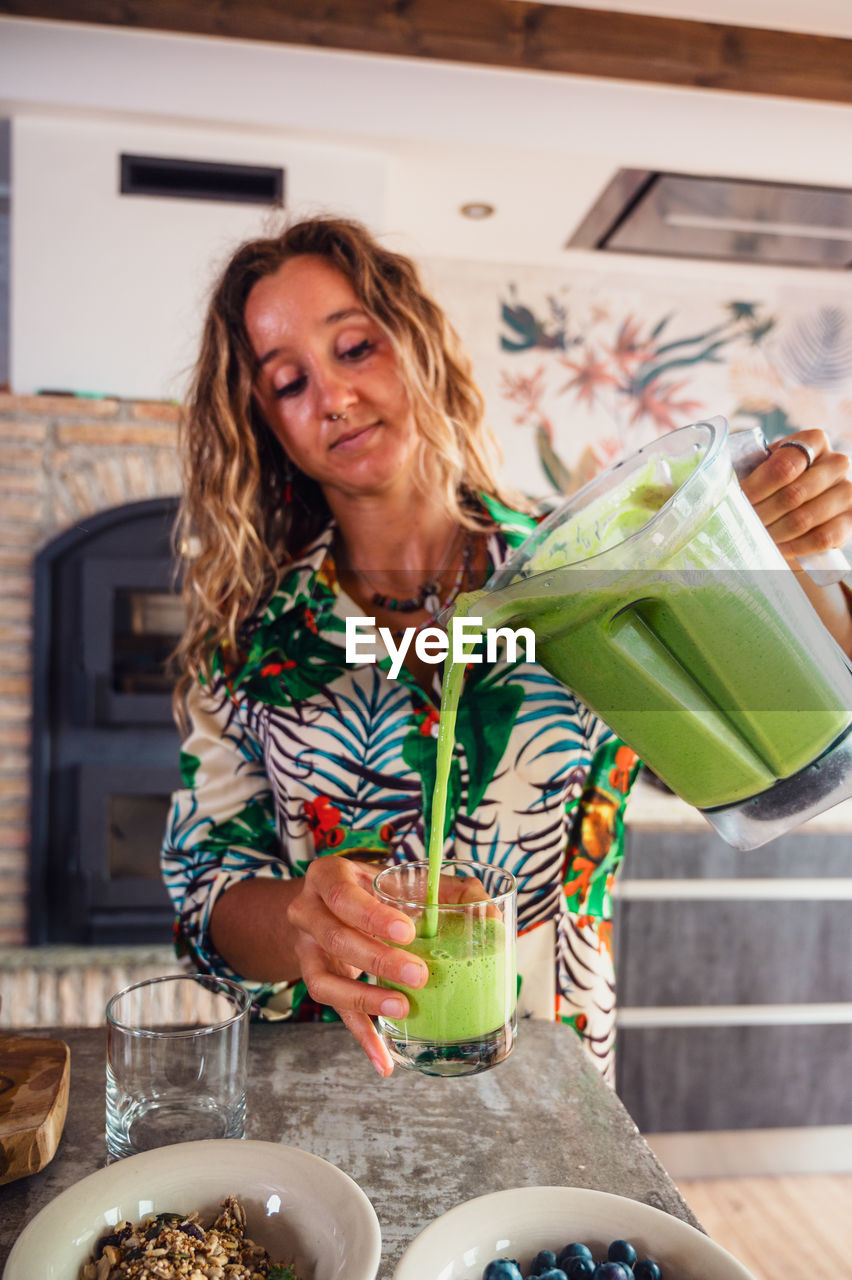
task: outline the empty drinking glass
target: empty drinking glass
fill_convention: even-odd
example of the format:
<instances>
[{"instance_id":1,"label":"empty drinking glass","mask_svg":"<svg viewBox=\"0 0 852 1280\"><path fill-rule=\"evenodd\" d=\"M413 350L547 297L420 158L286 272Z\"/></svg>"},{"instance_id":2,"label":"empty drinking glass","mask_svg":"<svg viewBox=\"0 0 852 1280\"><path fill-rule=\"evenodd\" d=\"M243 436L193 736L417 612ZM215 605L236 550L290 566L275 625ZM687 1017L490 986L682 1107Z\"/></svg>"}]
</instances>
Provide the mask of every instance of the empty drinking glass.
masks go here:
<instances>
[{"instance_id":1,"label":"empty drinking glass","mask_svg":"<svg viewBox=\"0 0 852 1280\"><path fill-rule=\"evenodd\" d=\"M106 1007L107 1034L106 1137L109 1158L119 1158L156 1147L191 1139L244 1137L250 997L236 982L204 975L178 975L140 982L112 996Z\"/></svg>"}]
</instances>

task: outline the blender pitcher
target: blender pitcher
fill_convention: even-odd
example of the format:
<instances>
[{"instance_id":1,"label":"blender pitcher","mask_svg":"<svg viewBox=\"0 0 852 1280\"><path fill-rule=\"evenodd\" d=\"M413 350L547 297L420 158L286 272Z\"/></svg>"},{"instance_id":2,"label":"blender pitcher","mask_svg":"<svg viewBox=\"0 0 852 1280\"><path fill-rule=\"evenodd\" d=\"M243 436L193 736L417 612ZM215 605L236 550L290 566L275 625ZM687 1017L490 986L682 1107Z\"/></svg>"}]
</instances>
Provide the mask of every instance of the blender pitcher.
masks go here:
<instances>
[{"instance_id":1,"label":"blender pitcher","mask_svg":"<svg viewBox=\"0 0 852 1280\"><path fill-rule=\"evenodd\" d=\"M676 794L701 811L726 842L740 849L755 848L852 795L852 667L821 621L741 490L732 466L726 421L719 417L671 432L598 476L553 513L531 534L470 607L485 628L530 626L536 634L536 659L603 719Z\"/></svg>"}]
</instances>

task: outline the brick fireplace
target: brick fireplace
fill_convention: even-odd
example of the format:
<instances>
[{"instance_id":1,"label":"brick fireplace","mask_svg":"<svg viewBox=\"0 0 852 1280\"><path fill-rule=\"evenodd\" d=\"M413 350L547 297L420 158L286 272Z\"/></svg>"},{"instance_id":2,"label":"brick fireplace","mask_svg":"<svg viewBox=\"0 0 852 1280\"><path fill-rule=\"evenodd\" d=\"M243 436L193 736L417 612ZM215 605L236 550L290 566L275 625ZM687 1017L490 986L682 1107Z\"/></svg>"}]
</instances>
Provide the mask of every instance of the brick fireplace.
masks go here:
<instances>
[{"instance_id":1,"label":"brick fireplace","mask_svg":"<svg viewBox=\"0 0 852 1280\"><path fill-rule=\"evenodd\" d=\"M33 659L33 564L36 553L64 531L84 528L87 517L123 505L177 494L180 485L175 443L177 408L174 404L54 395L20 396L0 392L0 637L3 659L0 675L0 996L0 1025L19 1026L55 1021L100 1021L103 994L154 969L162 973L174 967L167 949L148 946L104 949L28 946L28 890Z\"/></svg>"}]
</instances>

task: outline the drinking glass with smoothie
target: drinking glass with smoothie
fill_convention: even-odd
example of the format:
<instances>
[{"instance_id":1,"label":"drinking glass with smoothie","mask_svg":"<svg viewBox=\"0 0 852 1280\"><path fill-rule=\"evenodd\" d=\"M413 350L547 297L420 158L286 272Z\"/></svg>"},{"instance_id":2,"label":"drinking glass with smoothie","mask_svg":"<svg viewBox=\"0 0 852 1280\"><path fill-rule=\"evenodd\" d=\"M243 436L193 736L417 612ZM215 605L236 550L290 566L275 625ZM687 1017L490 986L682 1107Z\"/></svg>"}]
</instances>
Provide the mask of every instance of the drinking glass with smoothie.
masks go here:
<instances>
[{"instance_id":1,"label":"drinking glass with smoothie","mask_svg":"<svg viewBox=\"0 0 852 1280\"><path fill-rule=\"evenodd\" d=\"M382 981L381 985L402 991L409 1000L410 1012L404 1021L379 1017L378 1028L396 1064L436 1076L472 1075L496 1065L511 1053L516 1033L517 968L516 963L516 881L509 871L479 863L445 861L437 882L437 898L429 885L429 862L412 862L392 866L379 873L374 883L377 896L413 919L417 932L407 949L425 961L430 973L425 987L416 990Z\"/></svg>"}]
</instances>

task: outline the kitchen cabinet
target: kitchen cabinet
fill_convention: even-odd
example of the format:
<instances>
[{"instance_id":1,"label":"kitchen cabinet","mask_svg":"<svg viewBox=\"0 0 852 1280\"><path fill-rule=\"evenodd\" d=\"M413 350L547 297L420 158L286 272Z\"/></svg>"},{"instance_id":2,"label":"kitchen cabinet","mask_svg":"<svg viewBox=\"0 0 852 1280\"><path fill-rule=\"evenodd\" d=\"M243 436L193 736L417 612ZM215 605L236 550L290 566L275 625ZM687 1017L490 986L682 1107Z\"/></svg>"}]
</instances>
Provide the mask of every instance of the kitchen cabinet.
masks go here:
<instances>
[{"instance_id":1,"label":"kitchen cabinet","mask_svg":"<svg viewBox=\"0 0 852 1280\"><path fill-rule=\"evenodd\" d=\"M852 801L761 848L742 853L727 846L694 810L642 781L628 811L626 858L616 894L614 937L618 986L617 1091L643 1133L671 1133L852 1124L852 1090L848 1087L852 1053Z\"/></svg>"}]
</instances>

